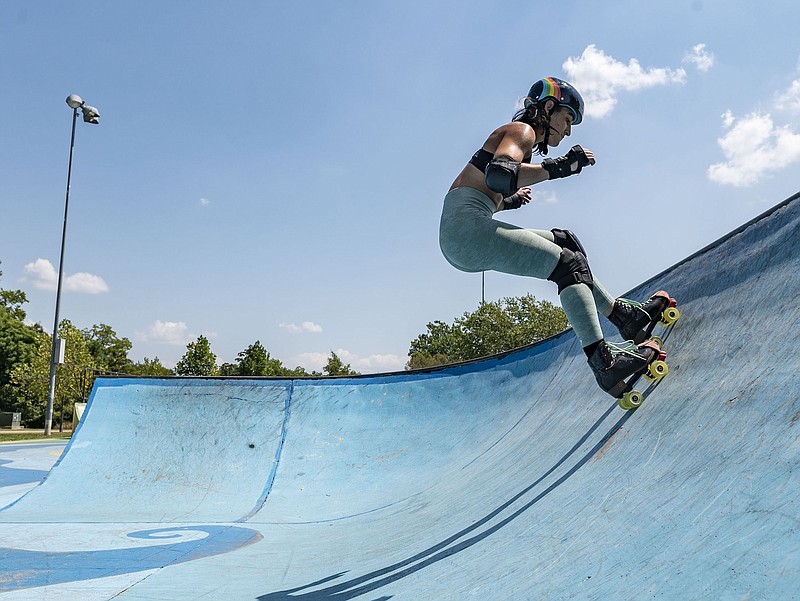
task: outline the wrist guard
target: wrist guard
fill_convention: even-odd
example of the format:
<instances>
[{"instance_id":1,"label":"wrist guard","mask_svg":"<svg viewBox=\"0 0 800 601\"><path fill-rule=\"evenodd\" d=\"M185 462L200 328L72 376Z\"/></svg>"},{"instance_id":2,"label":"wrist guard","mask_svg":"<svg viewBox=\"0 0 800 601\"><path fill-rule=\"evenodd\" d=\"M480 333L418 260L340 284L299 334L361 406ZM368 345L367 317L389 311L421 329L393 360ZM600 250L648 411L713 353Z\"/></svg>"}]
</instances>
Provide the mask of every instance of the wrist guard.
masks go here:
<instances>
[{"instance_id":1,"label":"wrist guard","mask_svg":"<svg viewBox=\"0 0 800 601\"><path fill-rule=\"evenodd\" d=\"M521 196L517 193L515 193L510 196L503 199L503 206L499 209L502 210L519 209L523 203Z\"/></svg>"},{"instance_id":2,"label":"wrist guard","mask_svg":"<svg viewBox=\"0 0 800 601\"><path fill-rule=\"evenodd\" d=\"M548 172L550 180L566 177L580 173L583 167L588 166L590 162L583 148L579 145L575 145L564 156L553 159L545 159L542 163L542 167Z\"/></svg>"}]
</instances>

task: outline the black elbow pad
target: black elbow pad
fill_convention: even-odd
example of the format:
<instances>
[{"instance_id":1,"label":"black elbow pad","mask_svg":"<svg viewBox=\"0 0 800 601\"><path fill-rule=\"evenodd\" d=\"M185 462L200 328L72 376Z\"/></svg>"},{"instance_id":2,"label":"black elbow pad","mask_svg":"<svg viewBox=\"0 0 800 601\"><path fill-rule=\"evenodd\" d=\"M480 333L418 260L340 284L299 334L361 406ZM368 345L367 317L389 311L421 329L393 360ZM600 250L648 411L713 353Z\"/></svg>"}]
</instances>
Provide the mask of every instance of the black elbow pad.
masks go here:
<instances>
[{"instance_id":1,"label":"black elbow pad","mask_svg":"<svg viewBox=\"0 0 800 601\"><path fill-rule=\"evenodd\" d=\"M506 197L513 195L519 189L517 183L520 163L506 159L493 159L486 168L485 173L485 182L488 188L495 192L499 193Z\"/></svg>"}]
</instances>

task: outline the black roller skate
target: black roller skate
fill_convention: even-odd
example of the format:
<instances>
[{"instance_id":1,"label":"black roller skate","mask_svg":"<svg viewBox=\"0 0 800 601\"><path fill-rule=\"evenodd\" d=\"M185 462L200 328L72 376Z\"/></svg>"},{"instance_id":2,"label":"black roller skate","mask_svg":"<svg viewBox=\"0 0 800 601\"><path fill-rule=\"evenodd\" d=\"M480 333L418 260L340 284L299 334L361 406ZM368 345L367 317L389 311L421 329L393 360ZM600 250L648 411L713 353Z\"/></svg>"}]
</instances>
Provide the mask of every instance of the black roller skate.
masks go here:
<instances>
[{"instance_id":1,"label":"black roller skate","mask_svg":"<svg viewBox=\"0 0 800 601\"><path fill-rule=\"evenodd\" d=\"M632 384L642 375L646 373L656 362L662 363L665 356L656 341L649 340L638 346L629 342L619 345L602 340L588 361L589 365L593 372L599 386L611 395L619 399L632 388Z\"/></svg>"},{"instance_id":2,"label":"black roller skate","mask_svg":"<svg viewBox=\"0 0 800 601\"><path fill-rule=\"evenodd\" d=\"M618 329L623 339L632 341L636 344L640 344L650 337L656 324L660 322L665 326L673 324L680 317L680 313L677 309L675 299L671 298L668 293L662 290L656 293L643 303L639 303L628 299L620 298L615 301L609 319Z\"/></svg>"}]
</instances>

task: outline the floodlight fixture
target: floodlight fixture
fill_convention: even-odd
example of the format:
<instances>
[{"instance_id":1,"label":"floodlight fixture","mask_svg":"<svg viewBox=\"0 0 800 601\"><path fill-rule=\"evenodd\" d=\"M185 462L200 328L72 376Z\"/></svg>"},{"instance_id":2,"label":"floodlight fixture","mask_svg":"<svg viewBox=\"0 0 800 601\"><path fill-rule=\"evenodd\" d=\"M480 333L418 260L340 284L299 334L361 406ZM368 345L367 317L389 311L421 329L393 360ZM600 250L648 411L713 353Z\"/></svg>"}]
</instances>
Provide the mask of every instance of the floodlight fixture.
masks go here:
<instances>
[{"instance_id":1,"label":"floodlight fixture","mask_svg":"<svg viewBox=\"0 0 800 601\"><path fill-rule=\"evenodd\" d=\"M99 124L99 112L97 108L88 105L84 105L80 108L83 114L83 121L87 123L95 124Z\"/></svg>"},{"instance_id":2,"label":"floodlight fixture","mask_svg":"<svg viewBox=\"0 0 800 601\"><path fill-rule=\"evenodd\" d=\"M75 95L71 95L67 97L66 102L70 107L70 108L75 109L79 108L84 105L84 101L82 100L80 96Z\"/></svg>"}]
</instances>

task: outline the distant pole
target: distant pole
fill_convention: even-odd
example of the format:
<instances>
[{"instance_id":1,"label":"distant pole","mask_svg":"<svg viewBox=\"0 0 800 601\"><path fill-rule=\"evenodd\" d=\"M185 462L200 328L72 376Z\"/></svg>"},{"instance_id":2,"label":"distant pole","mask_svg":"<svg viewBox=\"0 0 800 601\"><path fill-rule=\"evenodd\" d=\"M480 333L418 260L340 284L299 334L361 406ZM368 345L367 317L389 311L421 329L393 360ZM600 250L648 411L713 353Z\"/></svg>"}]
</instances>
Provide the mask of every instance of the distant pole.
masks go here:
<instances>
[{"instance_id":1,"label":"distant pole","mask_svg":"<svg viewBox=\"0 0 800 601\"><path fill-rule=\"evenodd\" d=\"M73 160L75 135L78 109L82 109L84 122L96 124L99 122L99 113L96 108L85 105L84 101L77 95L71 95L65 100L73 111L65 204L57 285L54 323L52 339L48 397L46 410L44 435L49 437L51 433L56 385L56 379L59 356L58 333L65 247L71 179L71 175Z\"/></svg>"},{"instance_id":2,"label":"distant pole","mask_svg":"<svg viewBox=\"0 0 800 601\"><path fill-rule=\"evenodd\" d=\"M482 277L481 298L481 304L485 304L485 271L481 272Z\"/></svg>"}]
</instances>

